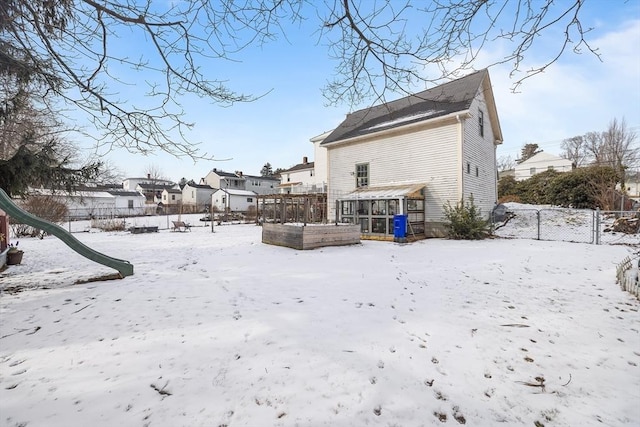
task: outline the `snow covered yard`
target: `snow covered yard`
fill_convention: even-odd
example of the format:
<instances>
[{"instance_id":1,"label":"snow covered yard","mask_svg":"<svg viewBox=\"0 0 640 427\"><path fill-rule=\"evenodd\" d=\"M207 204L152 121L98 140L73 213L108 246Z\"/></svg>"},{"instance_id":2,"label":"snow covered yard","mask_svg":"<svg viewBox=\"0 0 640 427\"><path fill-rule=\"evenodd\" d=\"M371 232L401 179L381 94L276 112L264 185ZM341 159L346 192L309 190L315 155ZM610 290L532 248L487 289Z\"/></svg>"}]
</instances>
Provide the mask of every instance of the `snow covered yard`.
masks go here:
<instances>
[{"instance_id":1,"label":"snow covered yard","mask_svg":"<svg viewBox=\"0 0 640 427\"><path fill-rule=\"evenodd\" d=\"M210 228L198 227L190 233L85 233L75 235L94 249L134 263L135 275L121 280L71 285L78 281L114 271L80 257L55 238L21 240L25 264L7 270L0 278L4 292L0 298L0 425L7 426L395 426L466 425L479 426L636 426L640 424L640 303L615 284L615 265L634 252L630 247L522 240L449 241L428 240L406 245L369 241L356 246L301 251L260 244L260 226L235 225ZM38 288L12 293L11 286Z\"/></svg>"}]
</instances>

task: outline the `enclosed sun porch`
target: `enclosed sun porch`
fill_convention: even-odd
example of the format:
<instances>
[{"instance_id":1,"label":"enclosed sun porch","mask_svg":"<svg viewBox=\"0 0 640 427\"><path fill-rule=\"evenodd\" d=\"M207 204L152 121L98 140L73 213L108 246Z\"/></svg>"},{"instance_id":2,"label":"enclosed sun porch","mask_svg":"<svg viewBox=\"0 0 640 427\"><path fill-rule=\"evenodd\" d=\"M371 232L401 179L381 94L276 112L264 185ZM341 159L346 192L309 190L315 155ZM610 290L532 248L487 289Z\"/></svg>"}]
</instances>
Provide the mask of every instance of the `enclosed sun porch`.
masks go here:
<instances>
[{"instance_id":1,"label":"enclosed sun porch","mask_svg":"<svg viewBox=\"0 0 640 427\"><path fill-rule=\"evenodd\" d=\"M360 225L361 239L393 241L399 234L398 227L405 228L399 232L409 241L425 238L425 185L400 185L377 187L361 187L337 200L336 205L337 222L347 224L355 224Z\"/></svg>"}]
</instances>

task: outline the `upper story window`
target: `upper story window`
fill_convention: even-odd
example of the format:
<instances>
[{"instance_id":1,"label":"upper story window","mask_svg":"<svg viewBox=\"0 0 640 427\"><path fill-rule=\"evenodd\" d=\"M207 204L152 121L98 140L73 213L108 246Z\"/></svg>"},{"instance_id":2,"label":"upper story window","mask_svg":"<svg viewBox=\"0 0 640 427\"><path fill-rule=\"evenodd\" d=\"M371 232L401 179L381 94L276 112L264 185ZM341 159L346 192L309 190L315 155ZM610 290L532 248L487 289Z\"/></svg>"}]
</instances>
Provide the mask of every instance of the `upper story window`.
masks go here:
<instances>
[{"instance_id":1,"label":"upper story window","mask_svg":"<svg viewBox=\"0 0 640 427\"><path fill-rule=\"evenodd\" d=\"M129 209L133 209L134 205L134 201L132 200L128 200L128 207Z\"/></svg>"},{"instance_id":2,"label":"upper story window","mask_svg":"<svg viewBox=\"0 0 640 427\"><path fill-rule=\"evenodd\" d=\"M479 177L479 168L477 165L475 168L475 176L478 177Z\"/></svg>"},{"instance_id":3,"label":"upper story window","mask_svg":"<svg viewBox=\"0 0 640 427\"><path fill-rule=\"evenodd\" d=\"M361 164L356 164L356 187L361 187L369 185L369 163L363 163Z\"/></svg>"},{"instance_id":4,"label":"upper story window","mask_svg":"<svg viewBox=\"0 0 640 427\"><path fill-rule=\"evenodd\" d=\"M484 135L484 114L482 110L478 110L478 120L479 130L479 134L482 138Z\"/></svg>"},{"instance_id":5,"label":"upper story window","mask_svg":"<svg viewBox=\"0 0 640 427\"><path fill-rule=\"evenodd\" d=\"M533 167L531 168L530 169L530 175L535 175L536 173L536 169L537 168Z\"/></svg>"},{"instance_id":6,"label":"upper story window","mask_svg":"<svg viewBox=\"0 0 640 427\"><path fill-rule=\"evenodd\" d=\"M466 164L466 173L469 174L470 174L471 169L471 165L468 161Z\"/></svg>"}]
</instances>

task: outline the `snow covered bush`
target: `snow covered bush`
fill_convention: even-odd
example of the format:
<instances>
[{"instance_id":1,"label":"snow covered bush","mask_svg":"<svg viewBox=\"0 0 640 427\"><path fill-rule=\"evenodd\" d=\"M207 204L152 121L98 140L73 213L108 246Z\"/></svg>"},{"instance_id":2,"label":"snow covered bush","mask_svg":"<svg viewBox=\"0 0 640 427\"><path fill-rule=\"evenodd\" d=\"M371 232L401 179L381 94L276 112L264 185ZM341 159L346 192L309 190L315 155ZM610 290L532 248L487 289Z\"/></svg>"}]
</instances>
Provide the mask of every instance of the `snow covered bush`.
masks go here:
<instances>
[{"instance_id":1,"label":"snow covered bush","mask_svg":"<svg viewBox=\"0 0 640 427\"><path fill-rule=\"evenodd\" d=\"M477 240L486 238L490 233L489 221L483 218L480 209L474 203L472 194L466 203L463 199L453 207L448 201L444 206L445 218L449 221L445 226L447 231L448 237L452 239L463 240Z\"/></svg>"}]
</instances>

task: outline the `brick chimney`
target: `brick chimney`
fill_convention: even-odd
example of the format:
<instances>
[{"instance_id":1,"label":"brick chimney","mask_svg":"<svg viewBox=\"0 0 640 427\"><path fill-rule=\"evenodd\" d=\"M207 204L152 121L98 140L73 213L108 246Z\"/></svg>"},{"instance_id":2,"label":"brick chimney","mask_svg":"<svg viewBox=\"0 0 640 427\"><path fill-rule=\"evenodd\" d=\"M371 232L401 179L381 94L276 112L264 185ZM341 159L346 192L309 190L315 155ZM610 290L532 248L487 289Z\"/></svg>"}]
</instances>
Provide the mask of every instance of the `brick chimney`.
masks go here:
<instances>
[{"instance_id":1,"label":"brick chimney","mask_svg":"<svg viewBox=\"0 0 640 427\"><path fill-rule=\"evenodd\" d=\"M303 164L305 164L305 166L308 162L308 157L304 156L303 159Z\"/></svg>"}]
</instances>

